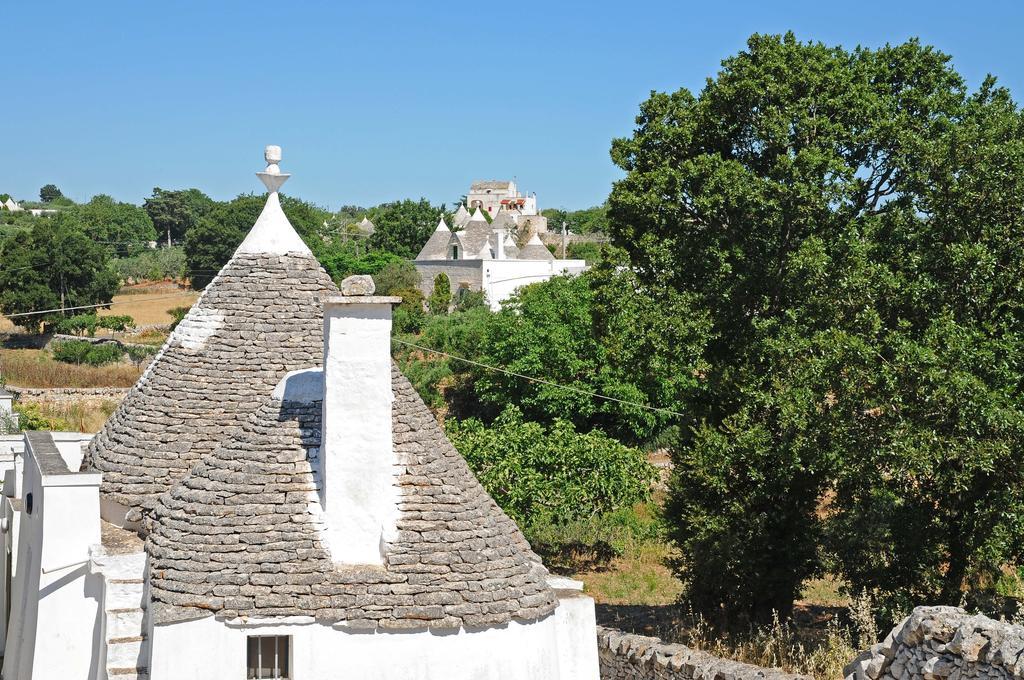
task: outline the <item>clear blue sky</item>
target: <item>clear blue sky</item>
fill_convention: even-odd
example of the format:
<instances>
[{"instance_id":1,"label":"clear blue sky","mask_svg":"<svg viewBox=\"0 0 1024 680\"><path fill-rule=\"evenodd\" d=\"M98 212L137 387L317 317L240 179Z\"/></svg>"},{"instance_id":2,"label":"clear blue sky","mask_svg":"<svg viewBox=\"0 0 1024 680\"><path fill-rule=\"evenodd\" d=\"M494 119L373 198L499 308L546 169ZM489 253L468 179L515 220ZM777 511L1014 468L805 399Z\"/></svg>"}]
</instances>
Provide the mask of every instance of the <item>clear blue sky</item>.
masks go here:
<instances>
[{"instance_id":1,"label":"clear blue sky","mask_svg":"<svg viewBox=\"0 0 1024 680\"><path fill-rule=\"evenodd\" d=\"M603 201L618 173L607 156L611 138L630 134L638 105L651 90L699 89L724 57L741 50L749 33L795 31L800 39L871 47L916 36L948 53L973 87L991 72L1020 99L1024 90L1024 64L1019 46L1024 25L1024 2L643 2L453 2L169 1L29 2L3 2L2 55L5 93L0 101L0 191L33 200L42 184L53 182L78 201L100 192L138 203L154 188L198 187L219 200L260 188L252 173L261 168L264 144L284 146L284 169L295 174L285 191L332 208L418 196L451 203L476 179L518 177L521 189L537 192L542 207L582 208Z\"/></svg>"}]
</instances>

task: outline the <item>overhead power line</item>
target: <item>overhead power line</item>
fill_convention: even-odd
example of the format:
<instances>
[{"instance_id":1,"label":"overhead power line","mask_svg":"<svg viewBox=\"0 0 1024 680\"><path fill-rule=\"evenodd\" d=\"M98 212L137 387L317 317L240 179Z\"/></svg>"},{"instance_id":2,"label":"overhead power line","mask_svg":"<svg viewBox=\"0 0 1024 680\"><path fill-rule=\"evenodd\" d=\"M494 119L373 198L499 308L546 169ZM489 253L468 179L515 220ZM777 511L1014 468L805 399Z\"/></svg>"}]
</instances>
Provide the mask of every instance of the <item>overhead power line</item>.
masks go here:
<instances>
[{"instance_id":1,"label":"overhead power line","mask_svg":"<svg viewBox=\"0 0 1024 680\"><path fill-rule=\"evenodd\" d=\"M89 309L102 308L124 304L137 303L135 300L126 300L122 301L101 304L84 305L27 312L3 315L9 318L13 318L51 313L73 311L84 309ZM196 295L193 291L162 296L154 297L150 297L145 300L147 302L164 299L170 299Z\"/></svg>"},{"instance_id":2,"label":"overhead power line","mask_svg":"<svg viewBox=\"0 0 1024 680\"><path fill-rule=\"evenodd\" d=\"M410 347L442 356L492 371L523 379L532 382L546 385L591 397L643 409L676 417L687 418L685 414L668 409L622 399L565 385L549 380L515 372L502 367L494 366L441 351L397 338L391 338L395 342Z\"/></svg>"}]
</instances>

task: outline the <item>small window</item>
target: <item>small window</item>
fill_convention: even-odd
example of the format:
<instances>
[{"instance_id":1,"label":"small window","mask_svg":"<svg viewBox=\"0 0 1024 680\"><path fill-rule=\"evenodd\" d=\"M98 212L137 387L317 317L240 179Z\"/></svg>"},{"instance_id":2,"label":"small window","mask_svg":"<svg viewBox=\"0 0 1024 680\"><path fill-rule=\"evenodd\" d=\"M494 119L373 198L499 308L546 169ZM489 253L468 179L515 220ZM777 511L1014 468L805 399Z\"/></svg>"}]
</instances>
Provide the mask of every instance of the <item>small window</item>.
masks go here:
<instances>
[{"instance_id":1,"label":"small window","mask_svg":"<svg viewBox=\"0 0 1024 680\"><path fill-rule=\"evenodd\" d=\"M247 640L247 680L287 680L291 678L290 669L290 636L250 636Z\"/></svg>"},{"instance_id":2,"label":"small window","mask_svg":"<svg viewBox=\"0 0 1024 680\"><path fill-rule=\"evenodd\" d=\"M453 245L452 248L451 255L451 259L455 260L459 259L459 249L457 245Z\"/></svg>"}]
</instances>

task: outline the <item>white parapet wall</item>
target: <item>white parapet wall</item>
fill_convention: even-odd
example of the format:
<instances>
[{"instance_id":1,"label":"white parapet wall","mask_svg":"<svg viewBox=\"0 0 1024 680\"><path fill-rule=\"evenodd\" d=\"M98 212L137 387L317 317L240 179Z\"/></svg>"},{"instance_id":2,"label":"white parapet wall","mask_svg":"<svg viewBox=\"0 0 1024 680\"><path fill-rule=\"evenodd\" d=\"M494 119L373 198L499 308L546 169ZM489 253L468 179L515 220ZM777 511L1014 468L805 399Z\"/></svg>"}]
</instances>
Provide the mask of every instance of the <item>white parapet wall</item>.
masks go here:
<instances>
[{"instance_id":1,"label":"white parapet wall","mask_svg":"<svg viewBox=\"0 0 1024 680\"><path fill-rule=\"evenodd\" d=\"M580 274L588 268L585 260L557 260L490 259L486 260L418 260L413 263L421 277L420 288L425 297L429 297L433 289L434 278L443 272L448 277L453 294L463 287L475 291L483 291L492 310L497 311L520 287L548 280L554 276Z\"/></svg>"},{"instance_id":2,"label":"white parapet wall","mask_svg":"<svg viewBox=\"0 0 1024 680\"><path fill-rule=\"evenodd\" d=\"M20 493L19 532L17 566L11 597L11 616L5 648L3 674L4 680L28 680L32 678L96 678L101 661L102 646L98 637L100 578L88 573L89 547L100 542L99 505L100 473L81 473L68 467L68 460L74 461L76 455L72 443L66 440L59 445L50 433L34 432L25 434L24 471Z\"/></svg>"},{"instance_id":3,"label":"white parapet wall","mask_svg":"<svg viewBox=\"0 0 1024 680\"><path fill-rule=\"evenodd\" d=\"M554 276L580 273L586 270L587 266L585 260L529 260L510 259L506 260L487 260L481 261L483 269L482 286L492 310L497 312L503 302L510 298L520 287L548 280Z\"/></svg>"}]
</instances>

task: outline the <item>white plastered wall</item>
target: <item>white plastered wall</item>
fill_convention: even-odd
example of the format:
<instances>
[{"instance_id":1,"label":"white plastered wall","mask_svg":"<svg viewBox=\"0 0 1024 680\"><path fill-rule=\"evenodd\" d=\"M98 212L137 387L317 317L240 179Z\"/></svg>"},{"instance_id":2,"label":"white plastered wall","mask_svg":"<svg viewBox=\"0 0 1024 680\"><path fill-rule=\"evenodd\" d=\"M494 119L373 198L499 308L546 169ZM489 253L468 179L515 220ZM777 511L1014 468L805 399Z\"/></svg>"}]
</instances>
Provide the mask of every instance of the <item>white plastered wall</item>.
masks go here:
<instances>
[{"instance_id":1,"label":"white plastered wall","mask_svg":"<svg viewBox=\"0 0 1024 680\"><path fill-rule=\"evenodd\" d=\"M4 680L28 680L32 678L99 678L102 647L100 636L100 577L88 574L87 566L89 546L100 542L98 473L43 474L31 450L27 448L22 486L17 568L12 591L11 617L5 648L3 674ZM32 493L32 514L27 513L27 497Z\"/></svg>"},{"instance_id":2,"label":"white plastered wall","mask_svg":"<svg viewBox=\"0 0 1024 680\"><path fill-rule=\"evenodd\" d=\"M492 310L496 311L500 309L502 303L510 297L518 289L526 285L547 280L553 276L564 274L576 274L586 270L586 262L582 260L492 260L480 261L483 268L482 286Z\"/></svg>"},{"instance_id":3,"label":"white plastered wall","mask_svg":"<svg viewBox=\"0 0 1024 680\"><path fill-rule=\"evenodd\" d=\"M313 622L269 625L228 625L211 617L153 627L150 680L219 680L245 677L247 635L291 635L292 676L304 680L337 680L344 677L365 680L598 680L596 640L592 600L582 597L564 610L534 623L518 623L472 632L433 633L429 632L356 633ZM565 649L577 639L585 639L583 648ZM576 631L559 630L567 626L579 627ZM589 602L590 618L584 611Z\"/></svg>"}]
</instances>

